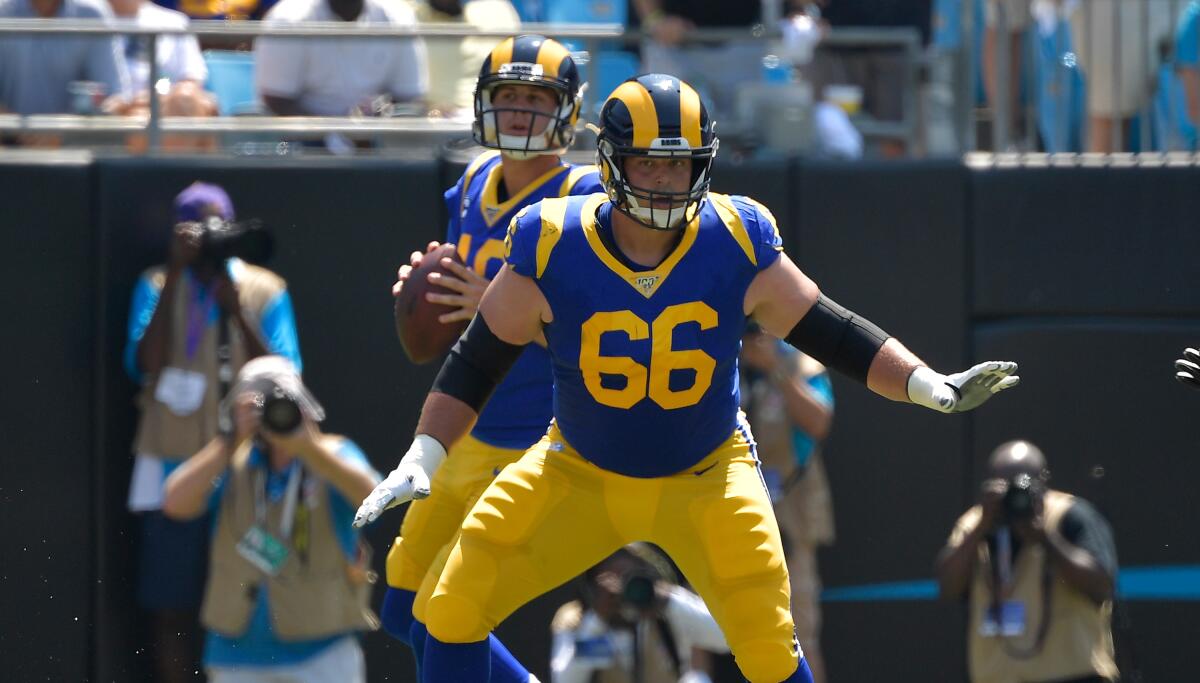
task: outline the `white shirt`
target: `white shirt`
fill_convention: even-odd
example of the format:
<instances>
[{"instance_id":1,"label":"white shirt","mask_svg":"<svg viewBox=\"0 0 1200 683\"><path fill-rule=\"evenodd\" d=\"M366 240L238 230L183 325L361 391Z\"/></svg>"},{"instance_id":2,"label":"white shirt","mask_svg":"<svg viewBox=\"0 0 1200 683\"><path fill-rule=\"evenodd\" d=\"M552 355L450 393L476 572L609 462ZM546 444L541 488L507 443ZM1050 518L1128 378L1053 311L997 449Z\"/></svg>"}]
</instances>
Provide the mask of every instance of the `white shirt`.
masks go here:
<instances>
[{"instance_id":1,"label":"white shirt","mask_svg":"<svg viewBox=\"0 0 1200 683\"><path fill-rule=\"evenodd\" d=\"M355 106L384 93L392 95L398 102L422 98L428 89L427 60L424 42L418 38L355 39L264 38L256 42L256 84L259 95L298 99L302 108L315 116L345 116ZM312 21L341 21L329 8L326 0L283 0L269 11L264 21L273 26L294 25ZM364 0L364 7L359 17L346 25L365 27L371 24L386 24L394 26L414 26L417 20L411 9L397 0Z\"/></svg>"},{"instance_id":2,"label":"white shirt","mask_svg":"<svg viewBox=\"0 0 1200 683\"><path fill-rule=\"evenodd\" d=\"M591 609L584 612L577 629L554 633L551 657L551 683L588 683L594 670L604 670L615 666L631 672L633 665L633 632L629 630L613 630ZM663 614L675 638L683 671L680 681L706 681L708 676L690 669L692 647L728 654L729 649L724 636L701 598L685 588L673 585ZM576 653L576 641L606 637L610 644L612 657L596 658Z\"/></svg>"},{"instance_id":3,"label":"white shirt","mask_svg":"<svg viewBox=\"0 0 1200 683\"><path fill-rule=\"evenodd\" d=\"M159 78L166 78L172 82L192 80L203 84L207 77L207 66L202 56L197 38L192 35L161 35L156 44ZM149 86L148 42L143 40L130 46L129 40L137 40L132 36L121 36L122 44L125 48L125 57L130 78L130 94L147 90ZM134 20L139 27L161 29L188 28L188 16L180 12L164 8L146 0L140 4Z\"/></svg>"}]
</instances>

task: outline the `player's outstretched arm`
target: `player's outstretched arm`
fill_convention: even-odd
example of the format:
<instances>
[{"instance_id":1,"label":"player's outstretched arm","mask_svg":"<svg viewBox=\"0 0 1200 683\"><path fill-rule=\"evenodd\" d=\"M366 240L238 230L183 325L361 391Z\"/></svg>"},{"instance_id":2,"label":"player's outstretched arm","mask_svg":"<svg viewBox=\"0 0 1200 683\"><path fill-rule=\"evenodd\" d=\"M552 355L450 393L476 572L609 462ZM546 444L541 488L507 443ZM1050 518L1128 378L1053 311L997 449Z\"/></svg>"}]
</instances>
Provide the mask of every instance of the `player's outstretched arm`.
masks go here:
<instances>
[{"instance_id":1,"label":"player's outstretched arm","mask_svg":"<svg viewBox=\"0 0 1200 683\"><path fill-rule=\"evenodd\" d=\"M1194 389L1200 389L1200 351L1194 348L1186 348L1182 353L1182 357L1175 361L1176 372L1175 376L1178 381Z\"/></svg>"},{"instance_id":2,"label":"player's outstretched arm","mask_svg":"<svg viewBox=\"0 0 1200 683\"><path fill-rule=\"evenodd\" d=\"M929 368L900 342L869 321L842 307L821 293L817 286L784 253L775 263L758 274L747 292L745 310L767 331L785 340L824 364L864 383L873 391L892 400L912 402L941 412L963 412L979 406L994 394L1017 384L1016 363L1005 361L984 362L958 374L944 375Z\"/></svg>"},{"instance_id":3,"label":"player's outstretched arm","mask_svg":"<svg viewBox=\"0 0 1200 683\"><path fill-rule=\"evenodd\" d=\"M543 322L549 322L549 306L534 281L511 271L506 265L485 292L479 311L446 359L424 403L413 442L399 464L364 500L355 516L354 525L360 527L373 521L389 508L431 495L430 483L436 470L444 460L449 447L468 432L488 398L527 345L540 334Z\"/></svg>"}]
</instances>

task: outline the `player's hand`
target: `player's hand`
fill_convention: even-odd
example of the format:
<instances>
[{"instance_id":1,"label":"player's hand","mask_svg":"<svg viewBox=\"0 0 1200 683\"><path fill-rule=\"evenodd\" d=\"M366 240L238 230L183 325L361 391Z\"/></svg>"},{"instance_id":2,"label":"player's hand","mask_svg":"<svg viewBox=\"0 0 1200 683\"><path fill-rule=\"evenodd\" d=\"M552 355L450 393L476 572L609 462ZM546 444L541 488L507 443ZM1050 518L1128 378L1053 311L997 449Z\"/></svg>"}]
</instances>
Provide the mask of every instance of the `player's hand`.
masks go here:
<instances>
[{"instance_id":1,"label":"player's hand","mask_svg":"<svg viewBox=\"0 0 1200 683\"><path fill-rule=\"evenodd\" d=\"M429 282L453 290L456 294L427 293L426 297L429 302L460 307L456 310L439 316L439 322L444 324L462 320L469 320L473 318L490 280L450 258L443 258L441 264L458 277L452 277L436 272L430 273L428 277Z\"/></svg>"},{"instance_id":2,"label":"player's hand","mask_svg":"<svg viewBox=\"0 0 1200 683\"><path fill-rule=\"evenodd\" d=\"M1021 379L1015 374L1018 364L1010 361L990 361L978 364L968 370L950 375L943 375L925 367L917 368L910 377L908 383L908 395L912 402L946 413L966 412L978 407L999 392L1017 385Z\"/></svg>"},{"instance_id":3,"label":"player's hand","mask_svg":"<svg viewBox=\"0 0 1200 683\"><path fill-rule=\"evenodd\" d=\"M1183 352L1183 357L1175 361L1175 365L1176 371L1175 378L1182 383L1194 389L1200 389L1200 351L1194 348L1186 348Z\"/></svg>"},{"instance_id":4,"label":"player's hand","mask_svg":"<svg viewBox=\"0 0 1200 683\"><path fill-rule=\"evenodd\" d=\"M397 282L393 284L392 293L394 297L399 296L404 283L410 276L412 270L420 266L424 254L419 251L413 251L410 256L410 260L409 264L400 266L397 272ZM436 241L431 241L427 246L425 253L429 253L441 245Z\"/></svg>"},{"instance_id":5,"label":"player's hand","mask_svg":"<svg viewBox=\"0 0 1200 683\"><path fill-rule=\"evenodd\" d=\"M447 452L436 439L424 434L418 434L407 452L398 465L364 500L355 515L353 526L359 528L375 520L386 510L410 501L428 497L431 492L431 481L437 468L445 458Z\"/></svg>"}]
</instances>

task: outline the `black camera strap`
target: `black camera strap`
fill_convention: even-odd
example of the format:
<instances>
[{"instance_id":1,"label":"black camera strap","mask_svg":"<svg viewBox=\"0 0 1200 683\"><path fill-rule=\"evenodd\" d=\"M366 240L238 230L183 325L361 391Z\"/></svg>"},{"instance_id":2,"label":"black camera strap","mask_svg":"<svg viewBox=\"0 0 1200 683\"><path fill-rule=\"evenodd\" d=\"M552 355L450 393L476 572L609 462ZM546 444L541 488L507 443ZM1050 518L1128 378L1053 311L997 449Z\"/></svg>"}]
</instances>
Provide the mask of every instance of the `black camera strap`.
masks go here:
<instances>
[{"instance_id":1,"label":"black camera strap","mask_svg":"<svg viewBox=\"0 0 1200 683\"><path fill-rule=\"evenodd\" d=\"M1044 556L1041 579L1041 612L1038 626L1033 644L1027 648L1018 648L1013 646L1010 641L1002 639L1003 648L1008 655L1015 659L1024 660L1032 658L1040 654L1044 646L1051 620L1051 602L1053 587L1053 579L1050 559Z\"/></svg>"},{"instance_id":2,"label":"black camera strap","mask_svg":"<svg viewBox=\"0 0 1200 683\"><path fill-rule=\"evenodd\" d=\"M221 310L218 321L218 339L216 352L218 367L217 375L218 383L218 401L224 401L229 393L234 375L232 363L231 335L229 327L229 318L225 312ZM218 410L218 434L228 441L234 434L233 406L229 406L229 410Z\"/></svg>"}]
</instances>

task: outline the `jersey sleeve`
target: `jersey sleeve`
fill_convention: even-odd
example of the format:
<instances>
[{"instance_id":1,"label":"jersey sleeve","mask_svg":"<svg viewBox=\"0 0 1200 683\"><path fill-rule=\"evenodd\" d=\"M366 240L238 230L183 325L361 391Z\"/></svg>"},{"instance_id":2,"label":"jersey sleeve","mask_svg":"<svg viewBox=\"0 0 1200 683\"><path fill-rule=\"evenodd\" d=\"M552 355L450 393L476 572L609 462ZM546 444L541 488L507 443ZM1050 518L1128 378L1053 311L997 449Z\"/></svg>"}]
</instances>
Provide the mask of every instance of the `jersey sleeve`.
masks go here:
<instances>
[{"instance_id":1,"label":"jersey sleeve","mask_svg":"<svg viewBox=\"0 0 1200 683\"><path fill-rule=\"evenodd\" d=\"M774 264L783 250L782 239L774 216L765 206L747 197L734 197L733 201L741 216L755 254L758 270L764 270Z\"/></svg>"},{"instance_id":2,"label":"jersey sleeve","mask_svg":"<svg viewBox=\"0 0 1200 683\"><path fill-rule=\"evenodd\" d=\"M573 186L569 188L568 194L584 196L597 193L604 193L605 191L599 172L593 167L587 167L589 170L576 181Z\"/></svg>"},{"instance_id":3,"label":"jersey sleeve","mask_svg":"<svg viewBox=\"0 0 1200 683\"><path fill-rule=\"evenodd\" d=\"M462 232L461 224L464 177L460 177L458 182L445 191L444 198L448 219L445 242L457 244Z\"/></svg>"},{"instance_id":4,"label":"jersey sleeve","mask_svg":"<svg viewBox=\"0 0 1200 683\"><path fill-rule=\"evenodd\" d=\"M536 204L523 209L512 219L505 240L505 262L518 274L533 278L537 276L537 265L536 261L537 245L541 227L540 204Z\"/></svg>"}]
</instances>

